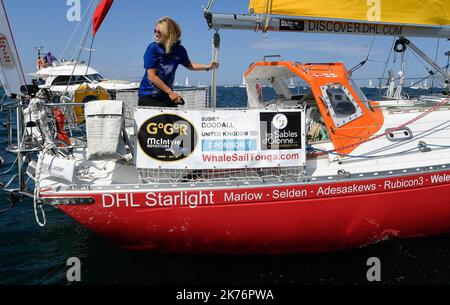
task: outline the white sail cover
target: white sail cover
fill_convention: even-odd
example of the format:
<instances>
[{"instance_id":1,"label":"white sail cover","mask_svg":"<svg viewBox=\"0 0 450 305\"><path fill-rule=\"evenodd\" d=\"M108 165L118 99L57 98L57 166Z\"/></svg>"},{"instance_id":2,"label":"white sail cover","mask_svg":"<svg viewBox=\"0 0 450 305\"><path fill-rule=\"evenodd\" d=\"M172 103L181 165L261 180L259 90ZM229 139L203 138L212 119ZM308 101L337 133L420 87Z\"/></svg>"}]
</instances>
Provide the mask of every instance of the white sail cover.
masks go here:
<instances>
[{"instance_id":1,"label":"white sail cover","mask_svg":"<svg viewBox=\"0 0 450 305\"><path fill-rule=\"evenodd\" d=\"M20 88L21 86L26 84L24 75L18 54L9 23L4 5L2 0L0 0L0 79L5 91L6 95L10 97L14 95L21 95Z\"/></svg>"}]
</instances>

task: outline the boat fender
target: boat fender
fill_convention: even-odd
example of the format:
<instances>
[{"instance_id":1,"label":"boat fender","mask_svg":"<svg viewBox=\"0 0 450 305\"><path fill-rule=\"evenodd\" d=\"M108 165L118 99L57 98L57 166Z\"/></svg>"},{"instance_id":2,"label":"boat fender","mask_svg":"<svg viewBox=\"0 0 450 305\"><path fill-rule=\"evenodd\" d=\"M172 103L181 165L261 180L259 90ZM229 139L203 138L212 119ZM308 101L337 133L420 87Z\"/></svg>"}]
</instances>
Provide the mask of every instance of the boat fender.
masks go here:
<instances>
[{"instance_id":1,"label":"boat fender","mask_svg":"<svg viewBox=\"0 0 450 305\"><path fill-rule=\"evenodd\" d=\"M53 114L56 120L57 134L57 139L62 141L68 145L69 146L71 146L71 142L69 137L67 133L66 133L64 129L65 119L66 119L64 115L60 109L58 108L53 108Z\"/></svg>"}]
</instances>

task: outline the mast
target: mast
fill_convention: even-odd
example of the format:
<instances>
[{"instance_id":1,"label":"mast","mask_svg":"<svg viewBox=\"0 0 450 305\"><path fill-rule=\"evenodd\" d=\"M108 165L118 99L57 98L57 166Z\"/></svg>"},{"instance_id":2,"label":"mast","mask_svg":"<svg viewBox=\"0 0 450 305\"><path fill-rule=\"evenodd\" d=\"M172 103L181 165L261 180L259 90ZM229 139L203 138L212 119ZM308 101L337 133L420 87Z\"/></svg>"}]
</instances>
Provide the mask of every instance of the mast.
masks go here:
<instances>
[{"instance_id":1,"label":"mast","mask_svg":"<svg viewBox=\"0 0 450 305\"><path fill-rule=\"evenodd\" d=\"M217 92L217 69L213 69L211 72L211 104L211 108L216 108ZM216 31L213 36L212 49L212 59L214 62L218 62L219 53L220 45L220 36L217 30Z\"/></svg>"}]
</instances>

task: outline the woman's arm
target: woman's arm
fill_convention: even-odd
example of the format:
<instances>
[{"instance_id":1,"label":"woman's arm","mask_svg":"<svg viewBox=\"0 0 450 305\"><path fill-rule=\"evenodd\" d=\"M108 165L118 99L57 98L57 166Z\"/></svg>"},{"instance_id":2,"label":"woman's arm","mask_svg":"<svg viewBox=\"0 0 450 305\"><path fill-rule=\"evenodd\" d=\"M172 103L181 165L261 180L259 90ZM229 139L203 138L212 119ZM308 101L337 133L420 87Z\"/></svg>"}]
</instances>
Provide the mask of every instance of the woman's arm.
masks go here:
<instances>
[{"instance_id":1,"label":"woman's arm","mask_svg":"<svg viewBox=\"0 0 450 305\"><path fill-rule=\"evenodd\" d=\"M168 94L170 99L174 102L178 102L182 100L181 99L179 95L175 92L161 80L157 74L157 69L148 69L147 72L147 76L149 80L150 80L152 84L162 91Z\"/></svg>"},{"instance_id":2,"label":"woman's arm","mask_svg":"<svg viewBox=\"0 0 450 305\"><path fill-rule=\"evenodd\" d=\"M209 71L210 69L214 69L218 68L218 63L214 61L213 61L209 64L201 64L193 62L192 61L190 65L188 68L189 70L196 71Z\"/></svg>"}]
</instances>

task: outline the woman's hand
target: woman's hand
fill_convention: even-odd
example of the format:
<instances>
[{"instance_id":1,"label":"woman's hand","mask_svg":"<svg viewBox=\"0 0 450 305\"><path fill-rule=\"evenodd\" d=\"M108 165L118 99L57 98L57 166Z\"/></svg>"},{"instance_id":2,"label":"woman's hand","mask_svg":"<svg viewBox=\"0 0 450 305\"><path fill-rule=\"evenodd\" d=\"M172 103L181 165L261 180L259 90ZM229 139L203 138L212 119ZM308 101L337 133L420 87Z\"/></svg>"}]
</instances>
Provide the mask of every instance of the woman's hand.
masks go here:
<instances>
[{"instance_id":1,"label":"woman's hand","mask_svg":"<svg viewBox=\"0 0 450 305\"><path fill-rule=\"evenodd\" d=\"M212 62L210 63L207 70L213 70L218 68L219 67L219 63L214 61L210 61Z\"/></svg>"},{"instance_id":2,"label":"woman's hand","mask_svg":"<svg viewBox=\"0 0 450 305\"><path fill-rule=\"evenodd\" d=\"M169 95L170 100L176 104L182 103L182 100L179 94L178 95L175 91L171 91L170 90Z\"/></svg>"}]
</instances>

